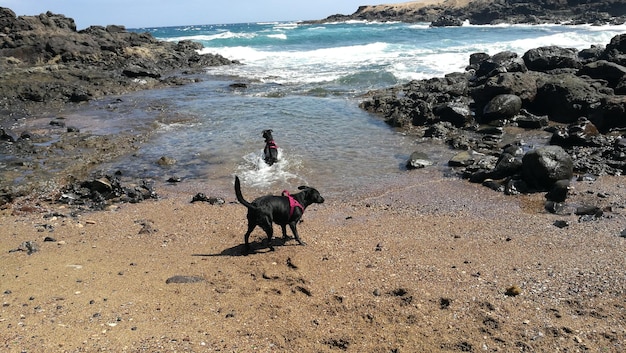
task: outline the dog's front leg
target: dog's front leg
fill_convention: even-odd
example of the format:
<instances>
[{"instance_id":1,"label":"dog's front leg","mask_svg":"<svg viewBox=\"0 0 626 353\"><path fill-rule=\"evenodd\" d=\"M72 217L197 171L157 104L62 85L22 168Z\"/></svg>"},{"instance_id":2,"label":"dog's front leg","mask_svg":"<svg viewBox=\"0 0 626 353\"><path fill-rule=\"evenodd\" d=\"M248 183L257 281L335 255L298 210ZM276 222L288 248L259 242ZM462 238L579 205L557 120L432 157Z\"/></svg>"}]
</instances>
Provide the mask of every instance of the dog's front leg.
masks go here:
<instances>
[{"instance_id":1,"label":"dog's front leg","mask_svg":"<svg viewBox=\"0 0 626 353\"><path fill-rule=\"evenodd\" d=\"M301 240L298 234L296 226L296 225L295 221L294 223L289 223L290 228L292 231L297 242L301 245L306 245L306 243Z\"/></svg>"},{"instance_id":2,"label":"dog's front leg","mask_svg":"<svg viewBox=\"0 0 626 353\"><path fill-rule=\"evenodd\" d=\"M244 249L243 253L244 255L248 255L250 251L250 249L249 238L253 228L249 228L245 235L244 236Z\"/></svg>"}]
</instances>

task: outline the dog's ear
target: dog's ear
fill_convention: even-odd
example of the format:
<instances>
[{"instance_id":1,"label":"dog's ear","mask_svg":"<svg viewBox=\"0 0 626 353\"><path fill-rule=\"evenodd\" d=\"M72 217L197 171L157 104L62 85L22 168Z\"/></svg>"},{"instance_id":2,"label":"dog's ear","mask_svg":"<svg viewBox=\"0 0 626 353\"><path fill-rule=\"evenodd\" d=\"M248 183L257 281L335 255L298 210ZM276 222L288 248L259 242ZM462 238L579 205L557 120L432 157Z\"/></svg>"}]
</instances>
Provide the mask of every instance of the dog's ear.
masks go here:
<instances>
[{"instance_id":1,"label":"dog's ear","mask_svg":"<svg viewBox=\"0 0 626 353\"><path fill-rule=\"evenodd\" d=\"M298 189L301 190L309 189L309 187L307 186L299 186Z\"/></svg>"}]
</instances>

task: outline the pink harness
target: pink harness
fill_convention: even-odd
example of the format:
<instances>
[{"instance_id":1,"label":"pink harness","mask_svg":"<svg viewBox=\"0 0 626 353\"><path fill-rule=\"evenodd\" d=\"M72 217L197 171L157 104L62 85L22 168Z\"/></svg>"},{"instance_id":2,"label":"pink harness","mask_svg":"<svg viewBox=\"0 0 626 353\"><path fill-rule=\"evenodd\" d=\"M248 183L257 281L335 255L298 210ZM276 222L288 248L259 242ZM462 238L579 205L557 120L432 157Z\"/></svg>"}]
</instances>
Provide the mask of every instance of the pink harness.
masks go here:
<instances>
[{"instance_id":1,"label":"pink harness","mask_svg":"<svg viewBox=\"0 0 626 353\"><path fill-rule=\"evenodd\" d=\"M278 148L276 142L275 144L274 140L272 140L267 142L268 148L272 149L276 149Z\"/></svg>"},{"instance_id":2,"label":"pink harness","mask_svg":"<svg viewBox=\"0 0 626 353\"><path fill-rule=\"evenodd\" d=\"M299 207L304 213L304 208L292 195L291 196L287 190L282 191L282 195L287 197L289 201L290 207L289 218L291 218L296 207Z\"/></svg>"}]
</instances>

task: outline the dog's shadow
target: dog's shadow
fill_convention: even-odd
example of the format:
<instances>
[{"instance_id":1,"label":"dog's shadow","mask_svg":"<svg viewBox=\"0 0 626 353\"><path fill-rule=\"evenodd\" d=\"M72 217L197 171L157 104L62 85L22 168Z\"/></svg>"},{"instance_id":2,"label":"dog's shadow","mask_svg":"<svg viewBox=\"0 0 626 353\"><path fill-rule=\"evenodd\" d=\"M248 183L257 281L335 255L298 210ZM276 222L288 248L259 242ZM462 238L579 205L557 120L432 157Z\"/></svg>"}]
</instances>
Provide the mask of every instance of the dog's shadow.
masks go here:
<instances>
[{"instance_id":1,"label":"dog's shadow","mask_svg":"<svg viewBox=\"0 0 626 353\"><path fill-rule=\"evenodd\" d=\"M267 239L253 241L249 243L249 251L246 253L244 243L225 249L219 253L215 254L192 254L192 256L205 257L230 256L243 256L267 253L271 251L267 245ZM281 237L277 237L272 239L272 246L288 246L290 245L285 245L287 241L291 240L292 238L285 239Z\"/></svg>"}]
</instances>

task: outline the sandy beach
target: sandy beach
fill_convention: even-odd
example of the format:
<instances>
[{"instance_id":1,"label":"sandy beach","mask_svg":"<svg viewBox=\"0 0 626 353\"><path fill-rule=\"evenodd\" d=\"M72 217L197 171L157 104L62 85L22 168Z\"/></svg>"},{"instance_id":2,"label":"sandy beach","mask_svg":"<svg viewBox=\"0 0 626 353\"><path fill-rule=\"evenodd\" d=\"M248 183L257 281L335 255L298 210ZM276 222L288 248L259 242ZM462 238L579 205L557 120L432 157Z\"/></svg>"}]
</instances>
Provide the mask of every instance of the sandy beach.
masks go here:
<instances>
[{"instance_id":1,"label":"sandy beach","mask_svg":"<svg viewBox=\"0 0 626 353\"><path fill-rule=\"evenodd\" d=\"M4 211L0 217L1 306L0 311L0 346L4 352L301 352L521 352L622 352L626 347L626 239L619 236L626 226L623 207L625 190L622 178L606 178L594 183L575 182L570 202L592 198L607 210L602 218L584 222L574 215L560 216L543 211L543 194L508 196L462 180L423 177L417 171L384 190L363 192L347 198L326 197L326 203L308 208L298 229L307 247L275 239L276 251L268 252L263 243L265 235L258 229L252 235L254 254L241 256L246 211L227 190L217 195L227 201L221 205L190 201L197 186L161 187L159 200L132 204L117 204L104 211L73 214L67 206L52 204ZM22 244L30 240L39 250L29 255ZM256 197L254 190L244 189L246 198ZM562 228L553 225L558 219L569 225ZM176 283L183 276L194 283Z\"/></svg>"}]
</instances>

